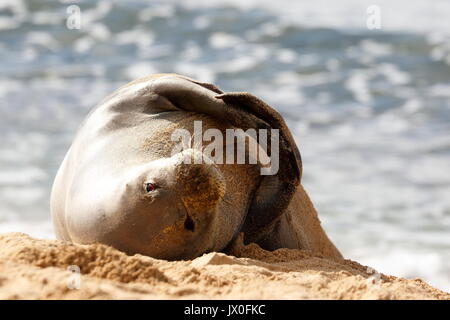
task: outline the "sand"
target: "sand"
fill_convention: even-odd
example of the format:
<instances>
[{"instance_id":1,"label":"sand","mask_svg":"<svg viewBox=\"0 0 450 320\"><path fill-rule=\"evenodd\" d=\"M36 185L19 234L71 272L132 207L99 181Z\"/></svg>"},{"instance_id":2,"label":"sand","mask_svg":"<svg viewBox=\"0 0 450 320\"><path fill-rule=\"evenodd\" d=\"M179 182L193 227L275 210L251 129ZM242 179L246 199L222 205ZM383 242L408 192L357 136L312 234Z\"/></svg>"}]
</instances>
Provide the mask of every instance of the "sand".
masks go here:
<instances>
[{"instance_id":1,"label":"sand","mask_svg":"<svg viewBox=\"0 0 450 320\"><path fill-rule=\"evenodd\" d=\"M436 289L419 279L406 279L379 274L372 269L353 261L336 258L332 259L300 250L280 249L272 252L266 251L254 244L243 246L241 237L224 253L209 253L190 261L168 261L155 259L139 255L129 256L108 246L98 244L88 245L81 245L52 240L44 240L34 239L23 233L0 234L0 299L450 299L450 294ZM81 275L69 271L77 269L73 266L79 266Z\"/></svg>"}]
</instances>

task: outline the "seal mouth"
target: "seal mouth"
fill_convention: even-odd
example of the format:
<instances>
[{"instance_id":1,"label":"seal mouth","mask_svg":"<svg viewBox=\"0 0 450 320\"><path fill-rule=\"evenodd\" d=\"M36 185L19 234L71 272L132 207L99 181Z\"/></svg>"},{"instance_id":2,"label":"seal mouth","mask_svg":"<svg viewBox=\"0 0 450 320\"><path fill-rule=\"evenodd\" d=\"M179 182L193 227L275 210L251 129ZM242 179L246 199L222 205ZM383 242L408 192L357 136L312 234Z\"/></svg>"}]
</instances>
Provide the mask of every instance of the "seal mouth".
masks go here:
<instances>
[{"instance_id":1,"label":"seal mouth","mask_svg":"<svg viewBox=\"0 0 450 320\"><path fill-rule=\"evenodd\" d=\"M195 230L195 223L191 216L190 217L189 211L184 201L181 201L183 206L186 217L184 221L184 228L189 231L192 232L196 231Z\"/></svg>"},{"instance_id":2,"label":"seal mouth","mask_svg":"<svg viewBox=\"0 0 450 320\"><path fill-rule=\"evenodd\" d=\"M184 227L185 229L190 231L193 232L195 231L195 223L188 213L186 213L186 218L184 222Z\"/></svg>"}]
</instances>

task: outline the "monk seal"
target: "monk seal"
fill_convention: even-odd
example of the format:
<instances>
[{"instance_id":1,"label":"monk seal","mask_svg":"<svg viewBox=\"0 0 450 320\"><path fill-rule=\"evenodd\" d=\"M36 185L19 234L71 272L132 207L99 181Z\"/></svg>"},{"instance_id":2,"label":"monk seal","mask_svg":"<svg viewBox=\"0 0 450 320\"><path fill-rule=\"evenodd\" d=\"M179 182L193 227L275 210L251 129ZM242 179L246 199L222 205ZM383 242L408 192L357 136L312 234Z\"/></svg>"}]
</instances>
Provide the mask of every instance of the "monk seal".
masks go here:
<instances>
[{"instance_id":1,"label":"monk seal","mask_svg":"<svg viewBox=\"0 0 450 320\"><path fill-rule=\"evenodd\" d=\"M246 242L255 242L270 250L283 247L305 249L328 256L341 257L339 252L322 229L315 210L301 184L302 162L297 146L281 115L257 97L245 92L223 92L217 86L174 74L157 74L138 79L117 89L90 112L80 127L56 175L51 194L51 215L57 238L82 244L99 243L110 245L129 254L141 254L168 260L194 258L206 252L223 250L242 232ZM279 170L273 175L261 175L261 163L227 164L210 162L196 163L195 159L204 156L202 149L193 147L173 154L175 143L171 138L174 130L182 128L193 134L195 121L201 121L204 130L213 129L224 132L229 128L277 129L279 133Z\"/></svg>"}]
</instances>

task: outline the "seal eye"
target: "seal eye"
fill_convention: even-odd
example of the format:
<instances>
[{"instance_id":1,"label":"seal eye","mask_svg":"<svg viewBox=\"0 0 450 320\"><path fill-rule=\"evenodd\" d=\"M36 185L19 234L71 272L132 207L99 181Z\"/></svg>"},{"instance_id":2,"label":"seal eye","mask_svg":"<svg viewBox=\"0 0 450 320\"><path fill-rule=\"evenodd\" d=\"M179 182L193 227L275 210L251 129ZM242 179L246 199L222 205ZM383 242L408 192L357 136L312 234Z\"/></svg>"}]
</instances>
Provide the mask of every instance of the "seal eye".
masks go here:
<instances>
[{"instance_id":1,"label":"seal eye","mask_svg":"<svg viewBox=\"0 0 450 320\"><path fill-rule=\"evenodd\" d=\"M145 183L145 189L147 193L154 191L157 188L155 184L151 183Z\"/></svg>"}]
</instances>

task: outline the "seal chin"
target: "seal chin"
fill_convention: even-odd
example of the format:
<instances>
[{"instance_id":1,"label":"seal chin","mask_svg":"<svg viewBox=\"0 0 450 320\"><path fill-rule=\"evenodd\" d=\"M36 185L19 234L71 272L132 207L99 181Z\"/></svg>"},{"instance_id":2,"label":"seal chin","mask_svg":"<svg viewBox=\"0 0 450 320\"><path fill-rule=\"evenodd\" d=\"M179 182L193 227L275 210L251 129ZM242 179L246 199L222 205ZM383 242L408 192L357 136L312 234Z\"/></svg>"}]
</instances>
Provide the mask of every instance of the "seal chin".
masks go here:
<instances>
[{"instance_id":1,"label":"seal chin","mask_svg":"<svg viewBox=\"0 0 450 320\"><path fill-rule=\"evenodd\" d=\"M131 255L134 254L140 254L150 256L156 258L169 260L190 259L199 255L212 249L210 244L213 240L214 230L216 226L216 211L190 212L184 209L178 210L176 215L181 217L173 223L170 223L163 227L157 227L154 219L148 218L144 218L139 221L125 221L115 229L101 235L97 242L112 246ZM165 212L165 214L176 214L171 212ZM153 212L149 212L148 216L153 215ZM162 218L160 215L157 220Z\"/></svg>"}]
</instances>

